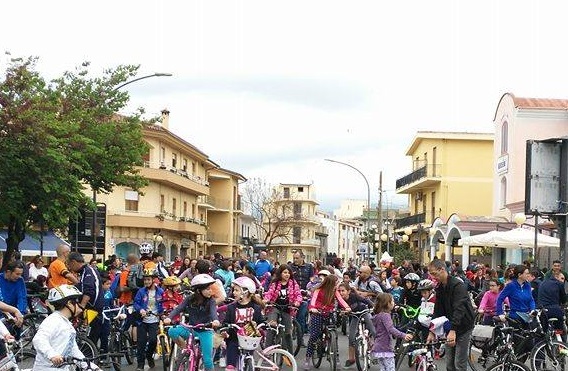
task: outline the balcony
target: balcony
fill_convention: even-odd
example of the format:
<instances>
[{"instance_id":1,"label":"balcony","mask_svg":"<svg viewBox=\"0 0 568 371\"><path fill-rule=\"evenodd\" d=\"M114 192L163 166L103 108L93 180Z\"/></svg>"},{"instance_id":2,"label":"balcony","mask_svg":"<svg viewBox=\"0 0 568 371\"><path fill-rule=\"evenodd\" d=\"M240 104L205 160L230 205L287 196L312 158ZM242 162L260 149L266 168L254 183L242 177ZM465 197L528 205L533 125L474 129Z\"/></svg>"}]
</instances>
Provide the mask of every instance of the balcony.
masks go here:
<instances>
[{"instance_id":1,"label":"balcony","mask_svg":"<svg viewBox=\"0 0 568 371\"><path fill-rule=\"evenodd\" d=\"M435 186L441 182L441 164L428 164L421 167L409 174L396 180L396 194L409 194L423 189L429 187Z\"/></svg>"},{"instance_id":2,"label":"balcony","mask_svg":"<svg viewBox=\"0 0 568 371\"><path fill-rule=\"evenodd\" d=\"M187 174L185 171L163 165L156 167L152 167L152 163L146 162L143 167L139 168L140 174L152 182L163 184L187 193L198 195L207 195L209 192L209 184L203 178L196 176Z\"/></svg>"},{"instance_id":3,"label":"balcony","mask_svg":"<svg viewBox=\"0 0 568 371\"><path fill-rule=\"evenodd\" d=\"M206 239L214 243L218 243L227 244L229 243L229 235L225 233L207 232Z\"/></svg>"},{"instance_id":4,"label":"balcony","mask_svg":"<svg viewBox=\"0 0 568 371\"><path fill-rule=\"evenodd\" d=\"M411 226L420 224L424 224L426 220L426 213L420 213L422 214L417 214L395 220L396 228L397 229L403 229L403 228Z\"/></svg>"},{"instance_id":5,"label":"balcony","mask_svg":"<svg viewBox=\"0 0 568 371\"><path fill-rule=\"evenodd\" d=\"M206 208L212 211L219 210L226 211L230 211L230 200L226 199L220 199L212 196L206 195L208 196L199 196L197 201L198 203L198 207Z\"/></svg>"},{"instance_id":6,"label":"balcony","mask_svg":"<svg viewBox=\"0 0 568 371\"><path fill-rule=\"evenodd\" d=\"M165 230L198 234L206 234L206 223L202 221L192 219L190 221L183 217L178 218L169 214L162 213L162 214L121 210L107 210L107 227L121 227L142 228L158 230Z\"/></svg>"}]
</instances>

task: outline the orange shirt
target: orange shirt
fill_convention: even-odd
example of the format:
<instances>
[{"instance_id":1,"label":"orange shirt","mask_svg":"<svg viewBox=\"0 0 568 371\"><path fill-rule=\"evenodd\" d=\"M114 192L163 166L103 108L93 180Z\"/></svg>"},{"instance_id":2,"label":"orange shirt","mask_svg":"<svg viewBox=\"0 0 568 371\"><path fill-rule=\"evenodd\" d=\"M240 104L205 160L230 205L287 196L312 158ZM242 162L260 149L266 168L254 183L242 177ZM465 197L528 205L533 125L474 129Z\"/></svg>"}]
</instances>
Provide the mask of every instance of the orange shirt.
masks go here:
<instances>
[{"instance_id":1,"label":"orange shirt","mask_svg":"<svg viewBox=\"0 0 568 371\"><path fill-rule=\"evenodd\" d=\"M128 290L121 292L121 293L119 297L119 302L122 304L131 304L133 301L133 295L132 291ZM120 275L119 283L119 287L127 287L127 280L130 269L128 268L122 271Z\"/></svg>"},{"instance_id":2,"label":"orange shirt","mask_svg":"<svg viewBox=\"0 0 568 371\"><path fill-rule=\"evenodd\" d=\"M56 259L49 265L48 272L48 287L51 288L59 286L63 284L71 284L66 277L64 276L70 272L63 261Z\"/></svg>"}]
</instances>

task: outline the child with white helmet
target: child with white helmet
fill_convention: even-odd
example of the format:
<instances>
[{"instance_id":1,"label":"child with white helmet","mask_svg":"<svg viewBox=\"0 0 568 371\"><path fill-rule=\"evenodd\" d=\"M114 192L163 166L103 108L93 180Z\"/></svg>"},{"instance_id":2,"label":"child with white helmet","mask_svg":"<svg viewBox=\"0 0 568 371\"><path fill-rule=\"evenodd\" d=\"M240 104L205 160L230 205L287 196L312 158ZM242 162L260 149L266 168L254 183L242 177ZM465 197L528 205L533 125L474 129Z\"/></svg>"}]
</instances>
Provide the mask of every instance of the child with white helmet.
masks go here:
<instances>
[{"instance_id":1,"label":"child with white helmet","mask_svg":"<svg viewBox=\"0 0 568 371\"><path fill-rule=\"evenodd\" d=\"M50 289L47 300L55 309L40 325L33 339L33 345L36 352L36 359L32 370L37 371L55 371L68 370L70 366L58 367L64 362L65 357L84 358L83 354L80 350L76 342L76 332L70 320L80 315L83 311L80 302L83 295L75 286L65 284ZM94 369L98 369L97 365L92 365Z\"/></svg>"},{"instance_id":2,"label":"child with white helmet","mask_svg":"<svg viewBox=\"0 0 568 371\"><path fill-rule=\"evenodd\" d=\"M235 301L227 306L225 320L224 322L228 324L235 324L243 326L250 322L254 322L257 324L263 322L263 318L261 306L255 302L254 296L256 292L256 285L253 280L244 276L236 278L232 283L233 293ZM226 370L234 370L236 366L238 358L238 339L235 329L230 329L227 337L225 341L227 350L226 359L227 365Z\"/></svg>"},{"instance_id":3,"label":"child with white helmet","mask_svg":"<svg viewBox=\"0 0 568 371\"><path fill-rule=\"evenodd\" d=\"M191 281L191 287L194 293L186 297L178 306L173 309L164 321L165 324L169 324L171 320L183 311L187 314L187 324L191 325L206 324L211 323L213 327L219 327L220 323L218 319L216 302L212 295L211 287L217 282L214 278L207 274L197 274ZM212 356L213 352L214 336L213 331L203 330L193 330L198 334L202 357L205 370L214 370L214 365ZM185 341L189 336L189 329L182 326L174 326L168 331L168 335L176 342L181 349L185 348Z\"/></svg>"}]
</instances>

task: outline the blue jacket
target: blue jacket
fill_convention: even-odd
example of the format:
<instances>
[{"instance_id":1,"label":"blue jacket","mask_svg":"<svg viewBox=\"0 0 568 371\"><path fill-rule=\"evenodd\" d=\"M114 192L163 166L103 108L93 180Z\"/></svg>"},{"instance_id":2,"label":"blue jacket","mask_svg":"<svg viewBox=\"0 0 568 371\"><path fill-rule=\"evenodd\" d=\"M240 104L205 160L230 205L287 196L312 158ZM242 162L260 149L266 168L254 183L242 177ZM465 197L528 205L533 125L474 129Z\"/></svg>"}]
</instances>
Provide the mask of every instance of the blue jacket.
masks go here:
<instances>
[{"instance_id":1,"label":"blue jacket","mask_svg":"<svg viewBox=\"0 0 568 371\"><path fill-rule=\"evenodd\" d=\"M509 316L514 319L519 319L517 312L527 313L535 309L535 303L532 294L531 286L529 282L524 282L522 286L519 284L517 279L514 279L504 287L497 298L496 307L496 314L499 315L503 314L503 303L506 297L508 298L511 311Z\"/></svg>"},{"instance_id":2,"label":"blue jacket","mask_svg":"<svg viewBox=\"0 0 568 371\"><path fill-rule=\"evenodd\" d=\"M272 268L273 268L271 263L267 260L260 260L260 259L256 261L255 266L255 271L257 278L261 278L265 273L270 272L271 272Z\"/></svg>"},{"instance_id":3,"label":"blue jacket","mask_svg":"<svg viewBox=\"0 0 568 371\"><path fill-rule=\"evenodd\" d=\"M27 305L27 293L25 284L24 279L20 277L17 281L13 282L8 280L4 278L4 273L0 273L0 300L7 304L15 307L23 314L27 313L28 310Z\"/></svg>"},{"instance_id":4,"label":"blue jacket","mask_svg":"<svg viewBox=\"0 0 568 371\"><path fill-rule=\"evenodd\" d=\"M133 305L136 312L142 309L147 310L148 308L148 298L149 300L148 289L145 287L139 289L134 299ZM155 287L155 298L157 310L159 314L163 313L162 298L164 290L160 287Z\"/></svg>"},{"instance_id":5,"label":"blue jacket","mask_svg":"<svg viewBox=\"0 0 568 371\"><path fill-rule=\"evenodd\" d=\"M102 286L102 281L99 272L88 264L85 264L78 273L79 273L79 282L76 286L83 294L89 296L89 305L94 309L98 311L102 311L104 307L104 294Z\"/></svg>"}]
</instances>

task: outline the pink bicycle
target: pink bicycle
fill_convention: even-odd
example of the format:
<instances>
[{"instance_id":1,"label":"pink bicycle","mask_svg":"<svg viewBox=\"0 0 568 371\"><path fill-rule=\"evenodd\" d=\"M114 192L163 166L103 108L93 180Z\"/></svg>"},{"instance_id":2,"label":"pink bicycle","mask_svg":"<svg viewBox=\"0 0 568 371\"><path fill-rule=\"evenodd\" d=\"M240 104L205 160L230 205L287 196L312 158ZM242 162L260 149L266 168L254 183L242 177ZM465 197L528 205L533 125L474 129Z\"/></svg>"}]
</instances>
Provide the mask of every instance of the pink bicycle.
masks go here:
<instances>
[{"instance_id":1,"label":"pink bicycle","mask_svg":"<svg viewBox=\"0 0 568 371\"><path fill-rule=\"evenodd\" d=\"M210 330L212 326L211 323L204 324L190 325L180 323L179 325L189 329L189 336L187 340L186 346L176 358L173 371L198 371L204 369L198 335L196 338L193 330Z\"/></svg>"}]
</instances>

